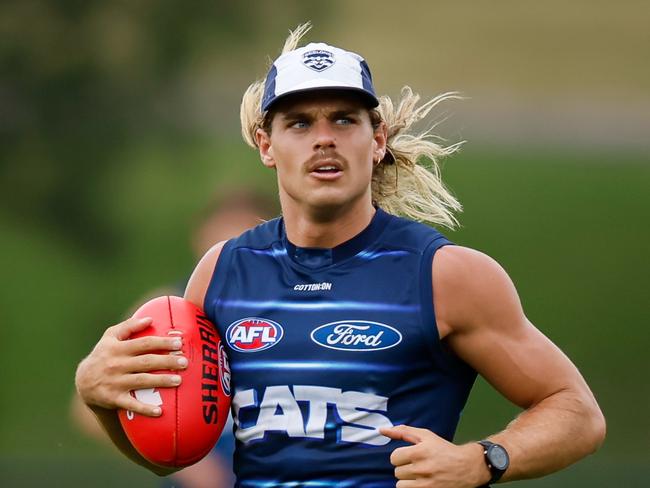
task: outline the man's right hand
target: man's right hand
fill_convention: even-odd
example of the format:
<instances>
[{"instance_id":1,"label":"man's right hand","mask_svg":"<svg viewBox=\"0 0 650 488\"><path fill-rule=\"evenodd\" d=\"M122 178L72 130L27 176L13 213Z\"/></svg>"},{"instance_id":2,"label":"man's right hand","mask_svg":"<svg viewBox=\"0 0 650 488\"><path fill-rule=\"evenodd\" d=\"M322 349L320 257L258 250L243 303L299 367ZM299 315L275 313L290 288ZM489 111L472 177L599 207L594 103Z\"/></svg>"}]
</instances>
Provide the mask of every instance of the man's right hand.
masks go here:
<instances>
[{"instance_id":1,"label":"man's right hand","mask_svg":"<svg viewBox=\"0 0 650 488\"><path fill-rule=\"evenodd\" d=\"M90 408L99 407L106 409L123 408L146 416L158 416L162 413L158 406L144 404L131 395L131 390L178 386L182 380L179 375L149 372L160 370L181 370L187 366L187 359L179 355L163 354L164 351L179 351L182 346L181 339L177 338L151 336L129 339L131 335L148 327L153 322L151 318L130 319L108 328L93 350L79 365L76 373L75 384L81 398Z\"/></svg>"}]
</instances>

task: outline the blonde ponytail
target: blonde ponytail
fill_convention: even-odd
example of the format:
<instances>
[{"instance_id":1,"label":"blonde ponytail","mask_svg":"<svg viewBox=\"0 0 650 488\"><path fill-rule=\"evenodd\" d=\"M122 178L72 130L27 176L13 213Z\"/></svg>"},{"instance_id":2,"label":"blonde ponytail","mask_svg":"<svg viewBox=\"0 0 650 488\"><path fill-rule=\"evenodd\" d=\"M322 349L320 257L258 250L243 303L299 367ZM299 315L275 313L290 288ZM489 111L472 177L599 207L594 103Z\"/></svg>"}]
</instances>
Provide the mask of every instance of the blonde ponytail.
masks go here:
<instances>
[{"instance_id":1,"label":"blonde ponytail","mask_svg":"<svg viewBox=\"0 0 650 488\"><path fill-rule=\"evenodd\" d=\"M451 92L441 94L418 107L419 96L408 87L404 87L397 105L387 96L380 97L380 105L377 110L381 119L386 124L388 133L387 156L374 168L372 182L372 196L377 205L388 212L420 221L452 228L459 226L454 214L462 210L462 206L443 184L439 162L441 158L451 155L459 150L464 141L447 146L443 146L435 142L430 130L416 135L408 133L413 124L426 117L430 111L444 101L461 98L457 93Z\"/></svg>"}]
</instances>

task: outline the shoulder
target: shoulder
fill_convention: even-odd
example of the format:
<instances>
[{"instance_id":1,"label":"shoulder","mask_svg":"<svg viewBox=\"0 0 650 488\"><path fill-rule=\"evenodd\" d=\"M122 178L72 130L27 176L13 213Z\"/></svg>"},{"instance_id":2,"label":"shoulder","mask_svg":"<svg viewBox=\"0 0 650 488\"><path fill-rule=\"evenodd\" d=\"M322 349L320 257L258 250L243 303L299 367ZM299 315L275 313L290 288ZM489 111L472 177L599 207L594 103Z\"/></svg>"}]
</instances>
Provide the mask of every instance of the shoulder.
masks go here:
<instances>
[{"instance_id":1,"label":"shoulder","mask_svg":"<svg viewBox=\"0 0 650 488\"><path fill-rule=\"evenodd\" d=\"M480 289L506 277L506 272L498 262L483 252L462 246L453 245L443 247L436 252L432 267L434 275L443 280L446 286L469 286Z\"/></svg>"},{"instance_id":2,"label":"shoulder","mask_svg":"<svg viewBox=\"0 0 650 488\"><path fill-rule=\"evenodd\" d=\"M218 261L222 253L239 247L264 248L269 246L274 242L278 240L282 223L281 219L277 218L263 223L245 232L238 237L227 241L220 242L215 245L204 255L195 268L191 276L186 289L184 297L199 307L203 308L205 296L210 283ZM227 244L226 251L223 250Z\"/></svg>"},{"instance_id":3,"label":"shoulder","mask_svg":"<svg viewBox=\"0 0 650 488\"><path fill-rule=\"evenodd\" d=\"M480 251L460 246L444 246L436 252L432 265L432 275L436 316L441 337L454 332L462 332L477 326L496 323L503 319L512 320L523 316L523 312L515 287L507 273L497 261Z\"/></svg>"},{"instance_id":4,"label":"shoulder","mask_svg":"<svg viewBox=\"0 0 650 488\"><path fill-rule=\"evenodd\" d=\"M456 246L448 246L439 250L434 259L433 268L434 304L441 337L445 337L446 345L461 359L475 370L508 399L522 408L528 408L561 391L578 391L580 401L594 401L592 396L576 368L566 356L526 318L514 286L505 270L492 258L478 251Z\"/></svg>"},{"instance_id":5,"label":"shoulder","mask_svg":"<svg viewBox=\"0 0 650 488\"><path fill-rule=\"evenodd\" d=\"M191 276L185 291L184 298L190 301L202 309L206 292L211 280L215 267L223 248L227 241L221 241L208 250L198 263Z\"/></svg>"},{"instance_id":6,"label":"shoulder","mask_svg":"<svg viewBox=\"0 0 650 488\"><path fill-rule=\"evenodd\" d=\"M282 227L283 225L282 218L276 218L262 223L246 231L239 236L229 241L233 249L239 247L265 248L270 246L275 242L281 239Z\"/></svg>"},{"instance_id":7,"label":"shoulder","mask_svg":"<svg viewBox=\"0 0 650 488\"><path fill-rule=\"evenodd\" d=\"M426 224L390 214L388 214L388 224L385 231L381 237L381 241L385 244L397 248L410 249L416 252L421 252L430 244L434 241L440 243L451 243L445 236L436 229Z\"/></svg>"}]
</instances>

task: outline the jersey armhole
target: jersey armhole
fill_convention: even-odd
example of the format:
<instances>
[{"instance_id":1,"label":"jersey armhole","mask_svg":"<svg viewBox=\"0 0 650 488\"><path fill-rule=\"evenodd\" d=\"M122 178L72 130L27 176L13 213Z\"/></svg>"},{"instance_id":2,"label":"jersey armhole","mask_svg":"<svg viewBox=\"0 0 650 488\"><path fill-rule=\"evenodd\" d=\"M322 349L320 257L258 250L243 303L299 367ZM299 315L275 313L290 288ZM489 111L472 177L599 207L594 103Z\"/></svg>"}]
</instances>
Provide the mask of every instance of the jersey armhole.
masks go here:
<instances>
[{"instance_id":1,"label":"jersey armhole","mask_svg":"<svg viewBox=\"0 0 650 488\"><path fill-rule=\"evenodd\" d=\"M433 297L432 270L433 258L438 249L447 245L453 245L453 243L442 236L436 236L426 247L423 253L420 265L420 271L419 275L420 279L419 287L420 291L421 316L422 322L422 330L433 357L439 353L441 348L439 333L435 316L435 309Z\"/></svg>"},{"instance_id":2,"label":"jersey armhole","mask_svg":"<svg viewBox=\"0 0 650 488\"><path fill-rule=\"evenodd\" d=\"M442 236L439 236L429 243L423 254L420 272L420 291L422 318L422 330L430 349L432 362L437 369L444 371L449 375L454 376L471 385L476 377L476 372L453 352L440 339L439 333L435 316L435 306L433 298L432 267L435 254L441 247L455 244Z\"/></svg>"},{"instance_id":3,"label":"jersey armhole","mask_svg":"<svg viewBox=\"0 0 650 488\"><path fill-rule=\"evenodd\" d=\"M216 325L217 319L215 315L215 311L218 299L226 279L226 276L230 267L232 252L233 240L228 240L223 246L214 267L210 281L204 297L203 308L209 320Z\"/></svg>"}]
</instances>

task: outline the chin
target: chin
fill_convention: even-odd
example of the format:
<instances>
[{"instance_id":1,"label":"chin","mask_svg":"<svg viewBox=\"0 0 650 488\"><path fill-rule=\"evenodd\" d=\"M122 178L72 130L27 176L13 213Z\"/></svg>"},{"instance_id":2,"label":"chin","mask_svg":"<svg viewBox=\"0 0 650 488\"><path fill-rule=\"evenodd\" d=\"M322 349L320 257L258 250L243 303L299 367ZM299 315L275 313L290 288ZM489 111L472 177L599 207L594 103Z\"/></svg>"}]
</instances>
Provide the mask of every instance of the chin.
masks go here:
<instances>
[{"instance_id":1,"label":"chin","mask_svg":"<svg viewBox=\"0 0 650 488\"><path fill-rule=\"evenodd\" d=\"M312 207L339 207L344 205L352 200L349 193L342 189L328 188L330 189L319 189L308 194L305 199L305 203Z\"/></svg>"},{"instance_id":2,"label":"chin","mask_svg":"<svg viewBox=\"0 0 650 488\"><path fill-rule=\"evenodd\" d=\"M358 195L354 195L349 192L341 191L333 191L331 192L315 192L311 194L305 199L305 203L317 213L321 213L330 215L351 206L355 205L365 194Z\"/></svg>"}]
</instances>

